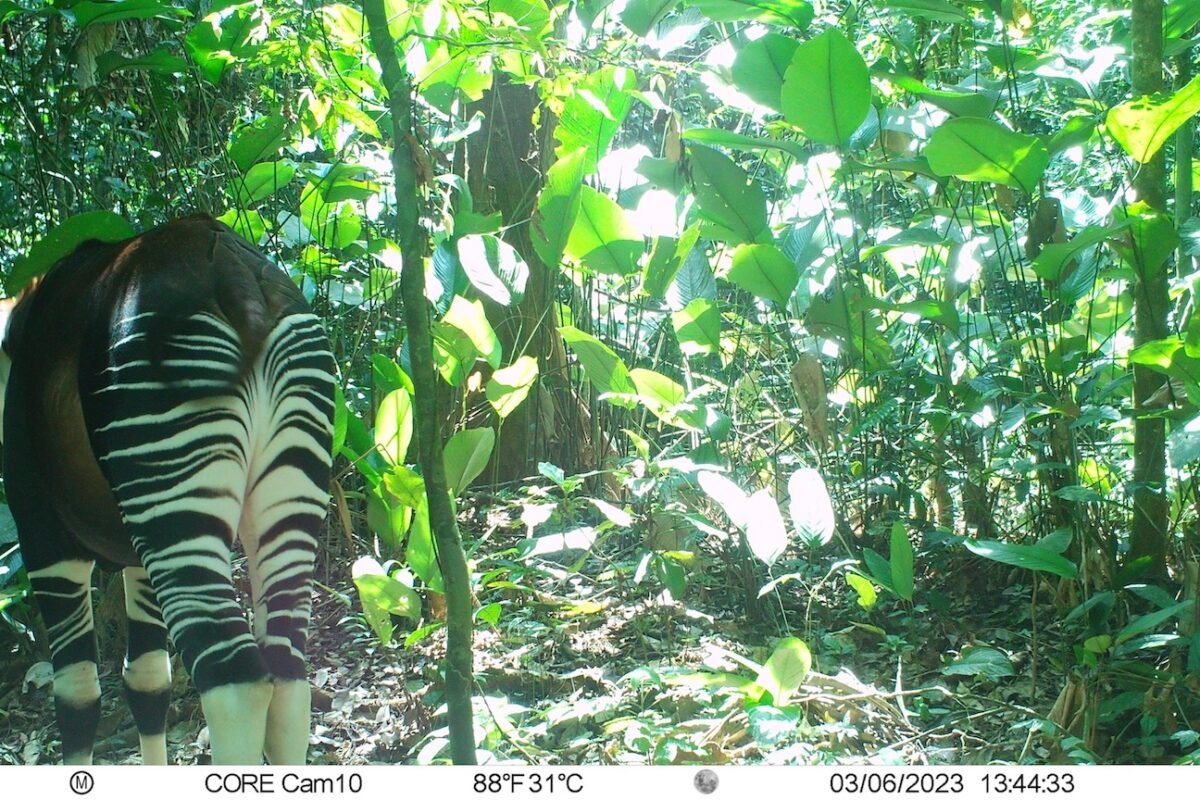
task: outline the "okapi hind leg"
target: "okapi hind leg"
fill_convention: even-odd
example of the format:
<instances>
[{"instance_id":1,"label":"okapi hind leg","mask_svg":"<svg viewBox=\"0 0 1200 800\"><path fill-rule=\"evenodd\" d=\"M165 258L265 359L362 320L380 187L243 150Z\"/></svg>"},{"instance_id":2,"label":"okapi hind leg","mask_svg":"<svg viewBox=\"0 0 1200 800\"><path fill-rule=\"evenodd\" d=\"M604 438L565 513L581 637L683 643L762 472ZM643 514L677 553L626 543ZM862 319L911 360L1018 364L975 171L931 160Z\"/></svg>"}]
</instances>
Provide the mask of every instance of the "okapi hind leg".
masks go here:
<instances>
[{"instance_id":1,"label":"okapi hind leg","mask_svg":"<svg viewBox=\"0 0 1200 800\"><path fill-rule=\"evenodd\" d=\"M143 764L164 766L167 762L165 731L167 711L170 703L171 668L167 647L167 631L147 574L141 567L127 567L123 571L128 633L127 652L123 672L126 697L138 731Z\"/></svg>"},{"instance_id":2,"label":"okapi hind leg","mask_svg":"<svg viewBox=\"0 0 1200 800\"><path fill-rule=\"evenodd\" d=\"M255 635L275 685L267 719L266 754L271 764L303 764L306 759L311 721L311 690L306 677L306 652L318 534L329 502L333 405L333 360L323 328L314 315L302 314L283 318L268 336L258 366L247 387L260 423L238 533L247 554L253 594Z\"/></svg>"},{"instance_id":3,"label":"okapi hind leg","mask_svg":"<svg viewBox=\"0 0 1200 800\"><path fill-rule=\"evenodd\" d=\"M52 664L54 669L54 699L57 722L61 736L64 763L74 765L91 765L95 739L101 709L97 664L97 649L90 594L94 561L71 559L28 571L30 582L49 634Z\"/></svg>"}]
</instances>

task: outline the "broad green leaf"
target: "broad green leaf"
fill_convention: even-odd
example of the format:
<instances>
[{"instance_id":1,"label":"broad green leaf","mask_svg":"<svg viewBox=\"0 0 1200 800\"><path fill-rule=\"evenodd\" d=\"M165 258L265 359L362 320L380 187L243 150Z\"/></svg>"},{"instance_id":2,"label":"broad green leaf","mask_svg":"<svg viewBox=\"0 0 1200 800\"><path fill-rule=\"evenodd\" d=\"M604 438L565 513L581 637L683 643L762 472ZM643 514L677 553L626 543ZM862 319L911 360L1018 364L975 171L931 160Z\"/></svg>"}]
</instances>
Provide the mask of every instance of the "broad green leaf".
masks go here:
<instances>
[{"instance_id":1,"label":"broad green leaf","mask_svg":"<svg viewBox=\"0 0 1200 800\"><path fill-rule=\"evenodd\" d=\"M1089 226L1078 233L1070 241L1059 243L1050 243L1045 246L1035 260L1033 266L1034 272L1042 279L1054 282L1061 280L1068 265L1084 250L1111 238L1127 226L1126 222L1117 225L1103 226Z\"/></svg>"},{"instance_id":2,"label":"broad green leaf","mask_svg":"<svg viewBox=\"0 0 1200 800\"><path fill-rule=\"evenodd\" d=\"M756 678L756 682L772 695L775 707L786 706L790 698L802 685L812 666L812 658L810 650L803 641L795 637L787 637L778 644Z\"/></svg>"},{"instance_id":3,"label":"broad green leaf","mask_svg":"<svg viewBox=\"0 0 1200 800\"><path fill-rule=\"evenodd\" d=\"M69 12L74 18L76 23L81 29L93 24L108 24L127 19L148 19L161 17L191 16L186 9L153 0L120 0L120 2L95 2L85 0L71 6Z\"/></svg>"},{"instance_id":4,"label":"broad green leaf","mask_svg":"<svg viewBox=\"0 0 1200 800\"><path fill-rule=\"evenodd\" d=\"M1045 548L1032 545L1021 545L989 540L967 540L964 545L972 552L984 558L1006 564L1036 571L1041 571L1072 579L1078 577L1078 570L1075 564L1063 557Z\"/></svg>"},{"instance_id":5,"label":"broad green leaf","mask_svg":"<svg viewBox=\"0 0 1200 800\"><path fill-rule=\"evenodd\" d=\"M252 56L260 49L259 45L249 43L250 37L263 26L262 11L251 3L234 3L214 11L192 27L185 37L185 47L205 79L214 84L218 83L228 67ZM261 155L249 161L246 165L262 159Z\"/></svg>"},{"instance_id":6,"label":"broad green leaf","mask_svg":"<svg viewBox=\"0 0 1200 800\"><path fill-rule=\"evenodd\" d=\"M459 238L456 247L460 265L472 284L483 294L502 306L511 306L521 303L529 274L529 267L515 248L492 234L474 234Z\"/></svg>"},{"instance_id":7,"label":"broad green leaf","mask_svg":"<svg viewBox=\"0 0 1200 800\"><path fill-rule=\"evenodd\" d=\"M892 585L897 595L907 601L911 601L913 597L914 585L914 574L913 570L914 560L913 549L903 522L895 522L892 527L891 534L890 562L891 568Z\"/></svg>"},{"instance_id":8,"label":"broad green leaf","mask_svg":"<svg viewBox=\"0 0 1200 800\"><path fill-rule=\"evenodd\" d=\"M405 552L405 561L414 574L432 591L444 592L444 585L434 545L429 521L427 503L422 503L420 507L414 512Z\"/></svg>"},{"instance_id":9,"label":"broad green leaf","mask_svg":"<svg viewBox=\"0 0 1200 800\"><path fill-rule=\"evenodd\" d=\"M697 203L705 218L711 223L709 233L714 237L733 244L769 241L771 237L767 222L767 209L766 198L760 187L736 164L724 154L705 146L691 145L689 149L692 179Z\"/></svg>"},{"instance_id":10,"label":"broad green leaf","mask_svg":"<svg viewBox=\"0 0 1200 800\"><path fill-rule=\"evenodd\" d=\"M341 386L334 384L334 425L331 446L331 454L334 456L338 455L346 440L348 424L348 419L351 413L346 403L345 394Z\"/></svg>"},{"instance_id":11,"label":"broad green leaf","mask_svg":"<svg viewBox=\"0 0 1200 800\"><path fill-rule=\"evenodd\" d=\"M814 9L807 0L687 0L687 5L699 9L706 17L715 22L757 21L792 27L801 30L807 29L814 16Z\"/></svg>"},{"instance_id":12,"label":"broad green leaf","mask_svg":"<svg viewBox=\"0 0 1200 800\"><path fill-rule=\"evenodd\" d=\"M877 601L877 593L871 581L864 577L855 573L848 573L844 576L848 584L855 592L857 596L856 602L863 608L868 610L874 606Z\"/></svg>"},{"instance_id":13,"label":"broad green leaf","mask_svg":"<svg viewBox=\"0 0 1200 800\"><path fill-rule=\"evenodd\" d=\"M679 4L680 0L629 0L620 16L621 21L633 32L644 37L672 10Z\"/></svg>"},{"instance_id":14,"label":"broad green leaf","mask_svg":"<svg viewBox=\"0 0 1200 800\"><path fill-rule=\"evenodd\" d=\"M376 413L374 442L376 447L390 465L403 463L412 439L413 425L412 399L407 390L401 388L390 392L381 403Z\"/></svg>"},{"instance_id":15,"label":"broad green leaf","mask_svg":"<svg viewBox=\"0 0 1200 800\"><path fill-rule=\"evenodd\" d=\"M486 315L482 302L478 300L470 301L460 296L455 296L449 309L441 321L443 324L452 326L463 332L470 340L476 352L494 369L499 367L502 357L502 346Z\"/></svg>"},{"instance_id":16,"label":"broad green leaf","mask_svg":"<svg viewBox=\"0 0 1200 800\"><path fill-rule=\"evenodd\" d=\"M575 87L575 93L567 99L555 130L555 137L560 143L555 156L560 159L580 148L585 150L583 169L585 175L594 172L600 159L607 153L612 140L628 112L632 102L632 91L637 84L633 71L624 67L609 66L602 68Z\"/></svg>"},{"instance_id":17,"label":"broad green leaf","mask_svg":"<svg viewBox=\"0 0 1200 800\"><path fill-rule=\"evenodd\" d=\"M234 164L244 173L257 163L274 156L286 141L287 122L283 116L277 114L260 117L250 124L242 127L235 134L229 148L229 155Z\"/></svg>"},{"instance_id":18,"label":"broad green leaf","mask_svg":"<svg viewBox=\"0 0 1200 800\"><path fill-rule=\"evenodd\" d=\"M686 356L710 354L720 350L720 339L721 317L715 303L705 298L695 298L684 309L672 313L672 322L681 351Z\"/></svg>"},{"instance_id":19,"label":"broad green leaf","mask_svg":"<svg viewBox=\"0 0 1200 800\"><path fill-rule=\"evenodd\" d=\"M799 274L795 264L773 245L743 244L738 247L733 256L732 265L724 277L733 284L760 298L772 301L778 307L783 309L799 281Z\"/></svg>"},{"instance_id":20,"label":"broad green leaf","mask_svg":"<svg viewBox=\"0 0 1200 800\"><path fill-rule=\"evenodd\" d=\"M100 54L96 59L97 72L100 77L106 77L118 71L135 70L165 74L180 74L188 72L189 66L186 60L170 52L166 46L162 46L144 55L136 57L126 57L114 51L110 51Z\"/></svg>"},{"instance_id":21,"label":"broad green leaf","mask_svg":"<svg viewBox=\"0 0 1200 800\"><path fill-rule=\"evenodd\" d=\"M971 118L959 118L946 121L933 134L923 152L932 170L940 176L954 176L970 181L993 182L1021 189L1030 194L1035 190L1049 162L1049 153L1040 138L1014 132L991 120Z\"/></svg>"},{"instance_id":22,"label":"broad green leaf","mask_svg":"<svg viewBox=\"0 0 1200 800\"><path fill-rule=\"evenodd\" d=\"M444 455L447 483L453 497L458 497L486 467L495 443L495 431L491 428L472 428L457 432L445 444Z\"/></svg>"},{"instance_id":23,"label":"broad green leaf","mask_svg":"<svg viewBox=\"0 0 1200 800\"><path fill-rule=\"evenodd\" d=\"M563 156L548 170L531 223L531 240L538 255L547 267L554 269L560 266L564 250L580 209L583 172L586 150L582 147Z\"/></svg>"},{"instance_id":24,"label":"broad green leaf","mask_svg":"<svg viewBox=\"0 0 1200 800\"><path fill-rule=\"evenodd\" d=\"M739 48L731 69L733 83L741 92L756 102L777 112L782 112L781 92L785 74L799 45L796 40L774 33L769 33L756 40L748 43Z\"/></svg>"},{"instance_id":25,"label":"broad green leaf","mask_svg":"<svg viewBox=\"0 0 1200 800\"><path fill-rule=\"evenodd\" d=\"M798 46L786 74L782 89L782 110L787 121L798 127L808 138L820 143L837 146L848 145L851 136L866 118L870 105L871 86L867 66L855 46L835 27Z\"/></svg>"},{"instance_id":26,"label":"broad green leaf","mask_svg":"<svg viewBox=\"0 0 1200 800\"><path fill-rule=\"evenodd\" d=\"M788 479L789 509L795 531L802 544L814 548L826 544L831 540L835 530L835 516L831 498L824 480L819 471L811 468L798 468Z\"/></svg>"},{"instance_id":27,"label":"broad green leaf","mask_svg":"<svg viewBox=\"0 0 1200 800\"><path fill-rule=\"evenodd\" d=\"M444 380L451 386L463 386L479 354L470 336L457 326L438 321L431 325L431 331L433 338L435 367ZM404 346L408 347L410 340L406 340Z\"/></svg>"},{"instance_id":28,"label":"broad green leaf","mask_svg":"<svg viewBox=\"0 0 1200 800\"><path fill-rule=\"evenodd\" d=\"M420 74L418 80L419 92L431 105L444 113L449 113L459 97L471 102L477 102L492 85L493 79L492 71L483 66L475 54L470 52L460 53L451 57L448 49L441 49Z\"/></svg>"},{"instance_id":29,"label":"broad green leaf","mask_svg":"<svg viewBox=\"0 0 1200 800\"><path fill-rule=\"evenodd\" d=\"M935 21L952 23L969 22L971 18L970 14L964 9L945 0L883 0L881 6L905 17L917 17Z\"/></svg>"},{"instance_id":30,"label":"broad green leaf","mask_svg":"<svg viewBox=\"0 0 1200 800\"><path fill-rule=\"evenodd\" d=\"M1192 606L1194 601L1189 599L1172 605L1166 608L1137 617L1124 627L1117 635L1114 643L1118 645L1141 633L1152 629L1173 617L1180 615Z\"/></svg>"},{"instance_id":31,"label":"broad green leaf","mask_svg":"<svg viewBox=\"0 0 1200 800\"><path fill-rule=\"evenodd\" d=\"M1118 249L1142 280L1150 280L1159 274L1180 243L1179 236L1171 219L1168 215L1149 206L1144 201L1137 201L1122 209L1114 210L1114 217L1123 218L1129 225L1125 241L1119 245Z\"/></svg>"},{"instance_id":32,"label":"broad green leaf","mask_svg":"<svg viewBox=\"0 0 1200 800\"><path fill-rule=\"evenodd\" d=\"M579 212L566 243L565 254L579 264L603 274L624 275L636 270L638 260L645 246L643 237L628 219L624 210L608 196L588 186L582 186L581 191Z\"/></svg>"},{"instance_id":33,"label":"broad green leaf","mask_svg":"<svg viewBox=\"0 0 1200 800\"><path fill-rule=\"evenodd\" d=\"M394 631L390 616L394 614L415 620L421 617L421 598L412 587L387 574L382 567L374 558L365 555L352 565L352 579L358 591L365 617L383 644L388 644Z\"/></svg>"},{"instance_id":34,"label":"broad green leaf","mask_svg":"<svg viewBox=\"0 0 1200 800\"><path fill-rule=\"evenodd\" d=\"M684 386L666 376L652 370L639 368L631 370L629 374L636 388L635 398L657 417L669 424L677 424L678 420L675 409L687 400L687 392Z\"/></svg>"},{"instance_id":35,"label":"broad green leaf","mask_svg":"<svg viewBox=\"0 0 1200 800\"><path fill-rule=\"evenodd\" d=\"M1177 130L1200 111L1200 75L1171 95L1143 96L1117 106L1110 110L1106 118L1106 129L1128 154L1141 164L1150 161Z\"/></svg>"},{"instance_id":36,"label":"broad green leaf","mask_svg":"<svg viewBox=\"0 0 1200 800\"><path fill-rule=\"evenodd\" d=\"M738 151L778 150L793 156L802 161L807 160L810 154L804 145L792 141L755 137L715 128L693 128L682 133L682 140L721 145Z\"/></svg>"},{"instance_id":37,"label":"broad green leaf","mask_svg":"<svg viewBox=\"0 0 1200 800\"><path fill-rule=\"evenodd\" d=\"M53 228L33 245L27 254L16 259L6 281L6 294L13 297L33 279L44 274L56 263L87 241L117 242L135 236L136 232L126 220L115 213L104 211L93 211L72 216Z\"/></svg>"},{"instance_id":38,"label":"broad green leaf","mask_svg":"<svg viewBox=\"0 0 1200 800\"><path fill-rule=\"evenodd\" d=\"M942 674L949 675L980 676L993 681L1016 674L1012 664L1008 657L996 648L984 645L976 645L962 653L941 670Z\"/></svg>"},{"instance_id":39,"label":"broad green leaf","mask_svg":"<svg viewBox=\"0 0 1200 800\"><path fill-rule=\"evenodd\" d=\"M535 383L538 376L538 360L530 356L522 356L509 366L495 371L485 386L486 397L501 419L506 418L522 403Z\"/></svg>"},{"instance_id":40,"label":"broad green leaf","mask_svg":"<svg viewBox=\"0 0 1200 800\"><path fill-rule=\"evenodd\" d=\"M884 74L888 81L937 106L958 117L990 117L996 103L996 97L983 93L931 88L918 79L906 75Z\"/></svg>"},{"instance_id":41,"label":"broad green leaf","mask_svg":"<svg viewBox=\"0 0 1200 800\"><path fill-rule=\"evenodd\" d=\"M1129 356L1130 363L1148 366L1163 372L1169 370L1176 352L1185 346L1183 340L1177 336L1171 336L1165 338L1151 341L1143 344L1134 349Z\"/></svg>"},{"instance_id":42,"label":"broad green leaf","mask_svg":"<svg viewBox=\"0 0 1200 800\"><path fill-rule=\"evenodd\" d=\"M247 171L238 186L239 202L243 205L251 205L273 194L288 184L295 175L295 168L286 161L256 163Z\"/></svg>"},{"instance_id":43,"label":"broad green leaf","mask_svg":"<svg viewBox=\"0 0 1200 800\"><path fill-rule=\"evenodd\" d=\"M679 253L681 241L668 237L660 236L655 238L650 255L643 270L641 289L645 295L658 299L662 299L682 266L684 254Z\"/></svg>"},{"instance_id":44,"label":"broad green leaf","mask_svg":"<svg viewBox=\"0 0 1200 800\"><path fill-rule=\"evenodd\" d=\"M636 392L629 370L614 351L594 336L581 331L572 326L564 326L558 330L583 367L585 375L601 393L625 395Z\"/></svg>"},{"instance_id":45,"label":"broad green leaf","mask_svg":"<svg viewBox=\"0 0 1200 800\"><path fill-rule=\"evenodd\" d=\"M871 548L864 548L863 553L864 561L872 578L884 588L894 593L896 591L892 581L892 571L890 563L886 559Z\"/></svg>"}]
</instances>

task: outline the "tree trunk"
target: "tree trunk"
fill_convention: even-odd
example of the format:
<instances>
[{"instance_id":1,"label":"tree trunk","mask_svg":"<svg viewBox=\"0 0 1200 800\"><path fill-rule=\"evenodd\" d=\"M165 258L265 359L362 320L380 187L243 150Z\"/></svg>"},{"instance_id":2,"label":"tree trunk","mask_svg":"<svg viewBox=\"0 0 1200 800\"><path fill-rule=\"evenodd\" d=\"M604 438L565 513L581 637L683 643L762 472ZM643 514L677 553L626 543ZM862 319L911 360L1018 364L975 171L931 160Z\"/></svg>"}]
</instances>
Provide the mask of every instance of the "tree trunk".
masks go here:
<instances>
[{"instance_id":1,"label":"tree trunk","mask_svg":"<svg viewBox=\"0 0 1200 800\"><path fill-rule=\"evenodd\" d=\"M424 266L429 239L421 226L419 214L422 199L417 180L411 119L412 85L397 58L395 43L388 28L384 0L364 0L363 6L372 45L380 64L392 122L392 156L397 208L397 237L402 256L401 286L413 374L416 432L431 529L446 596L447 655L445 659L447 711L451 753L454 764L476 764L471 696L473 683L472 607L467 566L447 486L436 400L437 379L432 359L432 339L426 298Z\"/></svg>"},{"instance_id":2,"label":"tree trunk","mask_svg":"<svg viewBox=\"0 0 1200 800\"><path fill-rule=\"evenodd\" d=\"M1158 579L1164 578L1168 504L1165 489L1165 420L1160 416L1141 416L1146 401L1165 383L1165 376L1142 365L1134 365L1134 479L1135 484L1130 559L1149 558L1147 578ZM1134 96L1149 95L1163 90L1162 0L1132 0L1132 88ZM1164 268L1148 271L1142 263L1136 263L1134 346L1166 337L1168 333L1168 270ZM1152 160L1137 167L1133 179L1133 187L1138 199L1155 209L1165 212L1165 155L1161 150Z\"/></svg>"}]
</instances>

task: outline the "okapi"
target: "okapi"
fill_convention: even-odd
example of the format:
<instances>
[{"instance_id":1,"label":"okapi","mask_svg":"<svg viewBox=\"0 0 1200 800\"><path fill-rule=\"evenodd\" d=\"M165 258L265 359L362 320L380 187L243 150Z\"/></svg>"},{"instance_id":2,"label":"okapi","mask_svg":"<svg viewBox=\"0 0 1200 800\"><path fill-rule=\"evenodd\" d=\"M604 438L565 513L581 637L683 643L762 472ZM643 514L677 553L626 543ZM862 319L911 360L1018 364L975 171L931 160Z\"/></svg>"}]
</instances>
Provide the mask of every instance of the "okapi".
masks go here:
<instances>
[{"instance_id":1,"label":"okapi","mask_svg":"<svg viewBox=\"0 0 1200 800\"><path fill-rule=\"evenodd\" d=\"M144 763L166 764L165 724L170 684L168 632L200 693L214 763L304 763L309 735L311 696L304 665L317 534L327 512L335 368L326 334L293 281L229 228L208 216L192 216L115 244L89 240L59 262L13 307L2 346L9 364L3 419L3 466L5 486L33 592L49 633L56 713L66 763L90 764L100 712L97 653L90 598L93 565L123 570L129 634L123 677ZM236 537L246 552L253 604L252 629L237 599L230 555Z\"/></svg>"}]
</instances>

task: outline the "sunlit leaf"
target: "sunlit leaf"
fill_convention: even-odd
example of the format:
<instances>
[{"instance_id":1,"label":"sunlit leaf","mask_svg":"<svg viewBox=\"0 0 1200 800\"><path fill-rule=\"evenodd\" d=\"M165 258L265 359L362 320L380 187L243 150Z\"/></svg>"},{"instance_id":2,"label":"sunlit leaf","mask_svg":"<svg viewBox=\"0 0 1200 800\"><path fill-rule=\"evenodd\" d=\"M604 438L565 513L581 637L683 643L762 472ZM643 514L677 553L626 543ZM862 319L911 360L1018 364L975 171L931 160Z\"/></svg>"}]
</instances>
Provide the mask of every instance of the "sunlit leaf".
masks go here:
<instances>
[{"instance_id":1,"label":"sunlit leaf","mask_svg":"<svg viewBox=\"0 0 1200 800\"><path fill-rule=\"evenodd\" d=\"M1075 578L1078 574L1078 570L1074 563L1060 555L1042 547L987 540L967 540L964 545L972 552L984 558L1006 564L1036 571L1046 572L1066 578Z\"/></svg>"},{"instance_id":2,"label":"sunlit leaf","mask_svg":"<svg viewBox=\"0 0 1200 800\"><path fill-rule=\"evenodd\" d=\"M1172 94L1140 97L1117 106L1110 110L1106 118L1106 128L1113 137L1130 156L1140 163L1145 163L1152 159L1177 130L1200 111L1200 75Z\"/></svg>"},{"instance_id":3,"label":"sunlit leaf","mask_svg":"<svg viewBox=\"0 0 1200 800\"><path fill-rule=\"evenodd\" d=\"M756 682L772 695L775 706L785 706L790 698L802 685L812 666L812 655L807 645L797 637L787 637L778 644L756 678Z\"/></svg>"},{"instance_id":4,"label":"sunlit leaf","mask_svg":"<svg viewBox=\"0 0 1200 800\"><path fill-rule=\"evenodd\" d=\"M835 531L835 516L831 498L823 478L818 470L810 468L798 468L788 479L789 510L795 531L801 542L810 547L822 546L830 541Z\"/></svg>"},{"instance_id":5,"label":"sunlit leaf","mask_svg":"<svg viewBox=\"0 0 1200 800\"><path fill-rule=\"evenodd\" d=\"M13 297L34 278L44 274L58 261L71 253L80 245L90 240L109 242L120 241L134 236L136 232L124 218L114 213L105 211L92 211L72 216L53 228L30 248L28 254L17 258L6 280L6 293Z\"/></svg>"},{"instance_id":6,"label":"sunlit leaf","mask_svg":"<svg viewBox=\"0 0 1200 800\"><path fill-rule=\"evenodd\" d=\"M784 307L797 285L799 274L795 264L773 245L743 244L734 252L731 266L725 276L730 282L758 297L772 301L779 308Z\"/></svg>"},{"instance_id":7,"label":"sunlit leaf","mask_svg":"<svg viewBox=\"0 0 1200 800\"><path fill-rule=\"evenodd\" d=\"M798 46L786 73L782 89L782 110L787 121L798 127L808 138L823 144L842 146L848 144L851 136L866 118L870 105L871 86L867 66L855 47L838 29L833 28Z\"/></svg>"},{"instance_id":8,"label":"sunlit leaf","mask_svg":"<svg viewBox=\"0 0 1200 800\"><path fill-rule=\"evenodd\" d=\"M535 383L538 376L538 360L530 356L522 356L509 366L495 371L485 387L485 396L502 420L506 418L522 403Z\"/></svg>"},{"instance_id":9,"label":"sunlit leaf","mask_svg":"<svg viewBox=\"0 0 1200 800\"><path fill-rule=\"evenodd\" d=\"M1049 162L1049 153L1040 138L1015 132L991 120L971 118L959 118L946 121L935 131L923 152L932 170L940 176L955 176L968 181L992 182L1010 186L1032 193L1036 188Z\"/></svg>"},{"instance_id":10,"label":"sunlit leaf","mask_svg":"<svg viewBox=\"0 0 1200 800\"><path fill-rule=\"evenodd\" d=\"M447 483L454 497L459 496L485 469L490 458L495 442L495 431L490 428L472 428L457 432L445 443L444 454Z\"/></svg>"}]
</instances>

